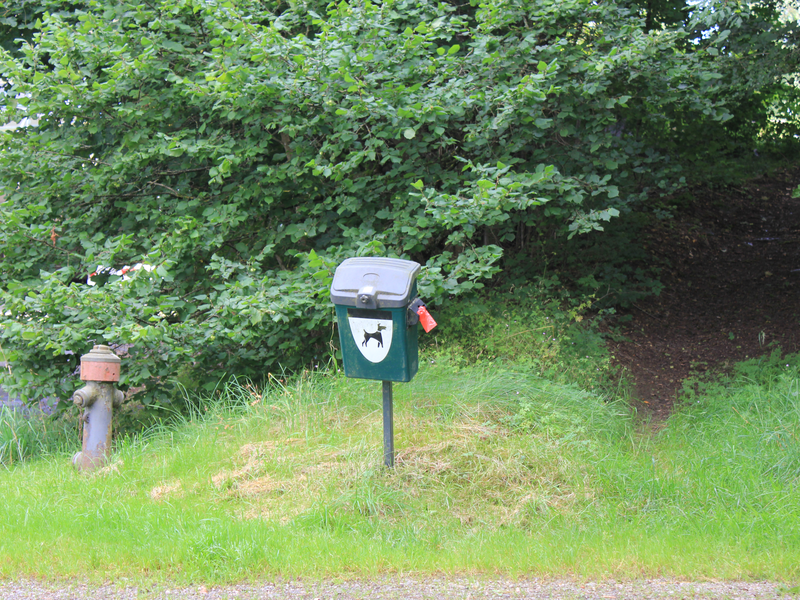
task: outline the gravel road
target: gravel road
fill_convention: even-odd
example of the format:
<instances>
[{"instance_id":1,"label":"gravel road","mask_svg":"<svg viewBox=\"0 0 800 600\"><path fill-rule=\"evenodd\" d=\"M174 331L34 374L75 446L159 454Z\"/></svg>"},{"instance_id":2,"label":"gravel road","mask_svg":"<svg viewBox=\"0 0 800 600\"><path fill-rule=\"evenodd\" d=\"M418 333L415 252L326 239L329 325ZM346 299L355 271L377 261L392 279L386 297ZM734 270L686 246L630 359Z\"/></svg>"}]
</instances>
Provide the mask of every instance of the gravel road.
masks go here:
<instances>
[{"instance_id":1,"label":"gravel road","mask_svg":"<svg viewBox=\"0 0 800 600\"><path fill-rule=\"evenodd\" d=\"M586 582L572 580L433 578L392 577L373 580L355 580L342 582L297 580L215 587L200 585L178 588L159 585L136 587L124 583L90 586L69 582L53 584L27 580L12 581L0 580L0 600L11 600L186 600L190 599L211 600L330 600L394 599L423 600L566 599L572 600L605 599L645 600L656 599L714 599L737 600L774 599L789 600L800 597L800 587L772 582L689 582L661 579L654 580Z\"/></svg>"}]
</instances>

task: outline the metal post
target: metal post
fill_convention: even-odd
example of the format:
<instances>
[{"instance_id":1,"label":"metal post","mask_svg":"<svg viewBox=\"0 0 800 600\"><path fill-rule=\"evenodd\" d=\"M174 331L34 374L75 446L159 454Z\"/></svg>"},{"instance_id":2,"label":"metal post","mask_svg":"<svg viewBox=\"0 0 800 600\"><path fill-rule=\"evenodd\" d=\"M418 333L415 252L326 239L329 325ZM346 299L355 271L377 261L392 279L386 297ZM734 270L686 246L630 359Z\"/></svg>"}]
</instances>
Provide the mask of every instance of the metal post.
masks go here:
<instances>
[{"instance_id":1,"label":"metal post","mask_svg":"<svg viewBox=\"0 0 800 600\"><path fill-rule=\"evenodd\" d=\"M394 444L393 421L393 406L392 381L382 381L383 411L384 450L384 463L386 467L394 468Z\"/></svg>"}]
</instances>

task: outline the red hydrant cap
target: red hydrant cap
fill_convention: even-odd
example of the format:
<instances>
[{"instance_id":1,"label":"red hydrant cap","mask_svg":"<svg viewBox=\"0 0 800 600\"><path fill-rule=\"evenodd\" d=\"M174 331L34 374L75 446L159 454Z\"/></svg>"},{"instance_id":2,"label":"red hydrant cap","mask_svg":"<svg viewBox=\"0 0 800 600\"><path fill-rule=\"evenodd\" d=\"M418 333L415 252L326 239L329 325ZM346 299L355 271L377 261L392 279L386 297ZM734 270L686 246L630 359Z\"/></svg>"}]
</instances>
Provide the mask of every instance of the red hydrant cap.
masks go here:
<instances>
[{"instance_id":1,"label":"red hydrant cap","mask_svg":"<svg viewBox=\"0 0 800 600\"><path fill-rule=\"evenodd\" d=\"M121 359L113 352L109 346L103 345L95 345L89 353L81 356L80 379L84 381L117 382L120 378L120 367Z\"/></svg>"}]
</instances>

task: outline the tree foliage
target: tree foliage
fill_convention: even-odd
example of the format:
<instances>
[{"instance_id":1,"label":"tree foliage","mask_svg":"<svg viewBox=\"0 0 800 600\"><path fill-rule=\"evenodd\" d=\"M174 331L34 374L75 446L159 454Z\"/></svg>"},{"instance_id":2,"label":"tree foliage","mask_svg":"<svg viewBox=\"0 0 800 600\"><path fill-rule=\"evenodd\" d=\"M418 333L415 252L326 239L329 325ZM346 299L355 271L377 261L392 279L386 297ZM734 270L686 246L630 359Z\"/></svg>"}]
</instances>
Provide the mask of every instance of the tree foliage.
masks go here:
<instances>
[{"instance_id":1,"label":"tree foliage","mask_svg":"<svg viewBox=\"0 0 800 600\"><path fill-rule=\"evenodd\" d=\"M645 7L587 0L501 0L437 2L425 0L271 2L266 0L83 0L71 2L30 2L38 21L2 14L4 52L0 68L7 92L3 123L35 115L38 124L5 135L0 160L3 319L0 344L13 367L4 384L31 397L70 394L77 357L96 342L130 344L122 381L147 402L167 400L177 380L212 386L226 373L257 376L277 369L317 364L332 353L332 315L326 295L333 268L346 256L370 254L411 258L424 264L421 293L434 302L477 288L500 269L503 254L534 259L537 239L596 231L654 193L678 183L682 145L669 132L695 135L700 127L726 128L742 89L736 57L719 67L727 39L746 46L746 38L714 29L694 44L691 31ZM104 278L100 285L86 286L86 277L99 266L137 264L155 267ZM772 40L776 58L786 59L778 41Z\"/></svg>"},{"instance_id":2,"label":"tree foliage","mask_svg":"<svg viewBox=\"0 0 800 600\"><path fill-rule=\"evenodd\" d=\"M61 0L15 0L11 2L5 2L0 8L0 47L15 55L19 55L21 41L29 43L33 38L34 33L38 30L37 22L48 13L56 13L67 19L71 18L71 12L74 8L72 4Z\"/></svg>"}]
</instances>

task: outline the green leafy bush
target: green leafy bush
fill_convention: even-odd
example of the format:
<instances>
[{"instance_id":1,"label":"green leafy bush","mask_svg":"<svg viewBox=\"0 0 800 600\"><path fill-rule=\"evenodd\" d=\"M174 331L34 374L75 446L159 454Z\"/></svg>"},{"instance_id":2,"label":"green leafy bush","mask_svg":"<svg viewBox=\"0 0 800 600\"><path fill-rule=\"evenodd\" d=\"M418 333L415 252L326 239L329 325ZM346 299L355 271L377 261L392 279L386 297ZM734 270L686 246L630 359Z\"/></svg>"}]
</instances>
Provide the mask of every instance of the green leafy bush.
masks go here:
<instances>
[{"instance_id":1,"label":"green leafy bush","mask_svg":"<svg viewBox=\"0 0 800 600\"><path fill-rule=\"evenodd\" d=\"M22 24L3 14L3 44L20 28L22 40L0 55L0 72L6 88L0 123L35 117L39 124L3 134L0 158L0 232L2 274L0 343L14 369L3 384L25 397L67 396L78 356L100 341L128 347L121 384L147 404L176 398L176 378L208 391L227 373L256 377L280 368L299 369L329 355L335 342L327 290L334 267L345 257L356 255L403 256L424 264L420 291L432 303L478 289L500 269L502 256L519 255L536 262L537 240L600 230L654 190L670 190L680 176L665 133L688 118L698 127L727 120L726 90L709 55L693 50L684 29L650 29L636 10L587 0L452 3L427 1L278 3L250 0L209 3L187 0L130 1L82 0L68 3L46 0L26 4L40 19ZM121 267L138 263L154 267L91 287L84 281L100 265Z\"/></svg>"}]
</instances>

